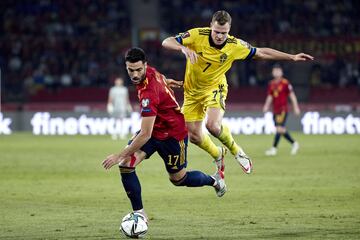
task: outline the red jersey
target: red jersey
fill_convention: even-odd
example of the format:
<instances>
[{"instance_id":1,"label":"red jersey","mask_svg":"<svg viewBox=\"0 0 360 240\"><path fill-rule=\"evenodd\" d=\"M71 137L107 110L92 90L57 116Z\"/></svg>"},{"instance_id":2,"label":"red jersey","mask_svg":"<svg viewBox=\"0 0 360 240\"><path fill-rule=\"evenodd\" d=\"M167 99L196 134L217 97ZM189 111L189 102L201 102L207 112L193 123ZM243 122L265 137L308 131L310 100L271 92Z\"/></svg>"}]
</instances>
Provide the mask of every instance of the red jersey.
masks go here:
<instances>
[{"instance_id":1,"label":"red jersey","mask_svg":"<svg viewBox=\"0 0 360 240\"><path fill-rule=\"evenodd\" d=\"M159 140L163 140L172 137L179 141L184 139L187 135L187 130L184 117L180 111L180 107L175 98L173 90L169 88L166 84L164 76L158 72L155 68L153 68L148 65L146 71L146 79L141 83L137 85L138 96L140 104L141 116L144 117L156 116L152 134L153 137Z\"/></svg>"},{"instance_id":2,"label":"red jersey","mask_svg":"<svg viewBox=\"0 0 360 240\"><path fill-rule=\"evenodd\" d=\"M268 95L271 95L273 99L272 104L273 102L273 113L275 114L279 114L283 112L287 112L288 110L288 105L287 107L288 101L288 97L293 90L292 86L291 85L287 79L283 78L279 81L276 81L275 79L270 82L268 86Z\"/></svg>"}]
</instances>

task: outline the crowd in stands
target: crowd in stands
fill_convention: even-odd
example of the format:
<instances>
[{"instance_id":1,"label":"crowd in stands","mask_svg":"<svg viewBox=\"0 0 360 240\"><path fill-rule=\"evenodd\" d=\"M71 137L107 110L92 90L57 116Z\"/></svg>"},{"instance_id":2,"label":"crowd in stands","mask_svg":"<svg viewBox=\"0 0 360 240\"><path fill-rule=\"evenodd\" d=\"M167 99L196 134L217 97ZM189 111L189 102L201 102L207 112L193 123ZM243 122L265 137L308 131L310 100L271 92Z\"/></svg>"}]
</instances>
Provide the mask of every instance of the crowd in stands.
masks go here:
<instances>
[{"instance_id":1,"label":"crowd in stands","mask_svg":"<svg viewBox=\"0 0 360 240\"><path fill-rule=\"evenodd\" d=\"M29 96L44 88L54 92L60 88L93 86L107 88L112 85L112 81L116 75L125 75L123 59L124 51L131 46L131 16L130 1L104 0L19 1L3 0L0 6L0 61L2 80L2 96L4 101L26 101ZM294 39L300 39L305 44L310 39L337 41L360 41L360 27L359 20L360 2L353 0L331 1L320 1L306 0L301 2L288 0L243 0L239 1L223 0L159 0L159 28L163 36L173 35L194 27L208 26L214 10L225 9L232 15L233 21L231 34L242 38L255 46L262 47L259 40L265 39L270 43L285 39L279 50L293 50L281 48ZM360 49L349 53L344 50L327 57L323 52L317 58L309 72L308 84L315 86L323 85L342 86L360 86ZM161 39L154 43L141 42L140 46L148 52L151 63L173 78L182 79L185 63L182 55L161 49ZM236 64L228 76L230 84L234 86L245 85L265 85L271 76L269 72L272 62L266 63L251 61ZM311 51L310 47L303 51Z\"/></svg>"},{"instance_id":2,"label":"crowd in stands","mask_svg":"<svg viewBox=\"0 0 360 240\"><path fill-rule=\"evenodd\" d=\"M175 34L191 28L209 26L210 20L214 10L223 9L228 10L232 17L232 23L231 34L249 42L256 47L269 47L293 53L303 51L315 56L316 61L309 74L309 84L313 86L325 85L338 86L360 85L360 28L360 2L355 0L327 1L306 0L301 2L289 0L244 0L240 1L222 0L203 0L199 1L185 0L177 0L173 1L161 0L161 27L168 34ZM240 80L240 84L262 84L269 80L269 74L262 74L270 69L271 62L267 64L252 61L239 68L247 73ZM299 42L300 47L290 43ZM176 71L177 66L172 71Z\"/></svg>"},{"instance_id":3,"label":"crowd in stands","mask_svg":"<svg viewBox=\"0 0 360 240\"><path fill-rule=\"evenodd\" d=\"M131 27L127 1L110 0L106 1L79 0L75 1L68 0L60 1L17 1L5 0L0 4L1 10L1 29L0 44L1 48L0 62L4 80L3 82L4 94L7 99L26 99L26 94L31 94L42 88L47 88L55 90L60 87L75 86L102 86L107 87L112 84L108 82L114 75L121 74L123 69L122 54L124 50L130 46L129 28Z\"/></svg>"}]
</instances>

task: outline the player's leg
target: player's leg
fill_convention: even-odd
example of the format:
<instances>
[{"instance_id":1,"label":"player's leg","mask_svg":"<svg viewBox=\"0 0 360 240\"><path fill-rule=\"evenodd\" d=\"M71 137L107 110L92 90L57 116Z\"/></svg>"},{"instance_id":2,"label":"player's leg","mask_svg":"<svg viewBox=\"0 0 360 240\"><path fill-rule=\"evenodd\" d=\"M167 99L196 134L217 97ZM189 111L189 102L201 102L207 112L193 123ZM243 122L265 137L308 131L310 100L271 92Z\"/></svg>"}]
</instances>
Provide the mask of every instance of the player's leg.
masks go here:
<instances>
[{"instance_id":1,"label":"player's leg","mask_svg":"<svg viewBox=\"0 0 360 240\"><path fill-rule=\"evenodd\" d=\"M208 130L211 134L219 139L230 151L233 154L245 173L250 173L252 169L252 164L251 159L247 156L243 150L235 141L229 129L226 125L222 123L222 120L224 112L222 109L214 107L209 107L207 111L208 118L207 119L206 126Z\"/></svg>"},{"instance_id":2,"label":"player's leg","mask_svg":"<svg viewBox=\"0 0 360 240\"><path fill-rule=\"evenodd\" d=\"M272 147L264 152L268 156L275 156L277 153L277 148L282 135L284 132L284 125L286 114L287 113L283 112L279 114L275 113L273 113L273 119L275 127L275 133Z\"/></svg>"},{"instance_id":3,"label":"player's leg","mask_svg":"<svg viewBox=\"0 0 360 240\"><path fill-rule=\"evenodd\" d=\"M119 163L119 167L121 178L122 183L125 191L127 195L130 200L132 207L133 211L138 211L143 209L143 207L141 195L141 185L136 173L135 169L138 164L144 159L146 155L144 151L139 151L137 152L127 159Z\"/></svg>"},{"instance_id":4,"label":"player's leg","mask_svg":"<svg viewBox=\"0 0 360 240\"><path fill-rule=\"evenodd\" d=\"M286 128L287 113L286 114L284 118L284 120L282 124L283 128L282 130L282 134L285 139L292 144L291 154L294 155L296 154L299 148L299 146L298 142L296 142L290 134L288 130Z\"/></svg>"},{"instance_id":5,"label":"player's leg","mask_svg":"<svg viewBox=\"0 0 360 240\"><path fill-rule=\"evenodd\" d=\"M206 126L208 130L211 134L217 138L228 148L242 168L245 173L249 174L252 169L252 163L250 158L246 155L241 147L235 142L233 137L229 129L226 125L222 123L223 116L225 111L225 102L227 95L227 84L219 84L208 96L204 104L207 110L207 119Z\"/></svg>"},{"instance_id":6,"label":"player's leg","mask_svg":"<svg viewBox=\"0 0 360 240\"><path fill-rule=\"evenodd\" d=\"M215 160L222 159L223 159L222 155L225 155L225 150L224 150L220 147L216 146L208 134L204 133L202 127L202 121L196 121L192 122L186 122L186 123L188 130L189 137L191 142L197 145L204 150L210 154Z\"/></svg>"},{"instance_id":7,"label":"player's leg","mask_svg":"<svg viewBox=\"0 0 360 240\"><path fill-rule=\"evenodd\" d=\"M225 149L221 147L216 146L208 134L204 134L202 126L203 122L206 113L204 109L203 101L195 100L187 97L185 99L182 111L185 117L187 127L190 141L198 146L207 152L217 161L223 161L225 153Z\"/></svg>"},{"instance_id":8,"label":"player's leg","mask_svg":"<svg viewBox=\"0 0 360 240\"><path fill-rule=\"evenodd\" d=\"M123 121L126 116L126 111L125 109L121 109L119 113L119 120L121 123L121 127L118 131L118 136L120 140L122 140L126 138L125 128L123 126Z\"/></svg>"},{"instance_id":9,"label":"player's leg","mask_svg":"<svg viewBox=\"0 0 360 240\"><path fill-rule=\"evenodd\" d=\"M148 219L143 207L142 199L141 194L141 185L135 170L136 166L140 164L143 160L149 158L156 150L155 146L151 138L142 148L127 159L119 163L119 167L121 178L122 183L125 191L131 203L134 212L139 212L145 216L147 220ZM132 140L130 140L129 143L130 144Z\"/></svg>"},{"instance_id":10,"label":"player's leg","mask_svg":"<svg viewBox=\"0 0 360 240\"><path fill-rule=\"evenodd\" d=\"M158 152L164 161L171 182L176 186L198 187L207 186L213 186L215 189L219 197L225 193L226 189L225 180L224 182L223 176L219 170L214 176L208 175L200 171L192 170L194 171L186 171L187 161L187 138L183 139L185 140L178 141L172 138L164 141L159 142L158 148Z\"/></svg>"}]
</instances>

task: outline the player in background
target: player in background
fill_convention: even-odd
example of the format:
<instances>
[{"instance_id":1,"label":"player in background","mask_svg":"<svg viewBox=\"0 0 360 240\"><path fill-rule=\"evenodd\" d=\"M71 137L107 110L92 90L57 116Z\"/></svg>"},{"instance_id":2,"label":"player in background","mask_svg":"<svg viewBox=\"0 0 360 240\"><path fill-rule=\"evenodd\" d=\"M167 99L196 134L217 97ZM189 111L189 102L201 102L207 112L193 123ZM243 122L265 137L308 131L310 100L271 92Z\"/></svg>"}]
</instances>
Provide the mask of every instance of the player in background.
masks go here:
<instances>
[{"instance_id":1,"label":"player in background","mask_svg":"<svg viewBox=\"0 0 360 240\"><path fill-rule=\"evenodd\" d=\"M245 173L250 173L252 168L252 163L250 159L239 145L234 140L228 127L222 123L225 107L225 102L228 90L228 86L225 74L231 67L234 60L248 60L252 59L269 60L279 60L300 61L313 60L312 56L302 53L293 55L269 48L255 48L248 43L229 34L231 26L231 16L225 11L217 11L213 16L209 27L191 29L174 37L168 37L162 43L163 47L183 53L187 58L184 85L184 103L182 108L189 132L190 141L206 151L214 158L218 168L223 171L224 169L224 157L225 149L215 145L208 135L203 133L202 125L206 115L207 117L205 125L207 129L213 136L217 138L228 148L242 168Z\"/></svg>"},{"instance_id":2,"label":"player in background","mask_svg":"<svg viewBox=\"0 0 360 240\"><path fill-rule=\"evenodd\" d=\"M264 153L269 156L273 156L277 154L277 148L279 141L282 136L292 144L291 154L293 155L296 154L299 148L299 144L291 137L285 126L287 118L288 112L288 98L289 96L293 106L293 110L296 115L300 115L300 111L297 99L292 86L288 80L283 77L283 70L280 65L274 65L272 70L272 74L274 78L268 85L267 96L263 109L264 113L268 111L271 103L272 103L273 116L274 122L276 129L273 145L270 149Z\"/></svg>"},{"instance_id":3,"label":"player in background","mask_svg":"<svg viewBox=\"0 0 360 240\"><path fill-rule=\"evenodd\" d=\"M146 216L143 207L141 195L141 186L135 171L136 166L146 159L150 158L154 152L157 152L163 160L171 182L176 186L198 187L205 186L214 186L217 196L221 197L226 191L226 185L221 171L217 171L213 176L207 175L200 171L187 171L187 144L188 140L186 127L184 117L174 96L173 90L169 88L167 79L154 68L147 65L145 53L139 48L133 48L126 52L125 58L126 68L132 83L136 85L140 104L141 118L141 129L120 153L108 156L102 163L104 169L110 169L114 164L119 164L122 183L125 190L132 204L133 211L141 213Z\"/></svg>"},{"instance_id":4,"label":"player in background","mask_svg":"<svg viewBox=\"0 0 360 240\"><path fill-rule=\"evenodd\" d=\"M132 110L132 107L130 102L129 97L128 89L124 86L124 82L122 78L118 77L119 78L116 78L114 82L114 86L109 90L107 108L109 115L117 120L121 120L131 114ZM121 127L120 129L116 129L114 133L112 135L112 139L115 140L119 138L124 140L125 136L124 132Z\"/></svg>"}]
</instances>

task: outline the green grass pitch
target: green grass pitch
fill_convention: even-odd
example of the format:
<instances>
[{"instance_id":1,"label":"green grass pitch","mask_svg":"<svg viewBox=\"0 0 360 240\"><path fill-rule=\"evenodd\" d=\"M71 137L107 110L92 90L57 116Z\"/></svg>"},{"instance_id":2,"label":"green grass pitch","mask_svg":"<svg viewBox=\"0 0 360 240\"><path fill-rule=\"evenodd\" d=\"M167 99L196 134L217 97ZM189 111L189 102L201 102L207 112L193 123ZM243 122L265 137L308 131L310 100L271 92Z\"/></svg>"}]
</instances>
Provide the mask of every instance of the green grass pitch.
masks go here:
<instances>
[{"instance_id":1,"label":"green grass pitch","mask_svg":"<svg viewBox=\"0 0 360 240\"><path fill-rule=\"evenodd\" d=\"M150 218L148 239L360 239L360 135L316 136L294 134L301 146L299 154L295 156L289 155L290 145L282 138L277 157L264 157L264 152L272 143L273 136L237 136L236 139L254 160L254 172L250 175L245 175L229 153L226 158L226 179L228 191L223 198L217 198L213 189L209 187L199 188L174 187L169 181L163 163L157 154L140 165L137 170L142 185L144 206ZM115 167L109 171L102 170L101 162L104 157L123 148L125 141L112 141L109 136L33 136L27 133L0 137L0 239L125 239L118 231L120 219L131 210L129 202L120 183L118 169ZM194 145L189 144L188 161L188 169L198 169L211 174L216 169L208 155Z\"/></svg>"}]
</instances>

